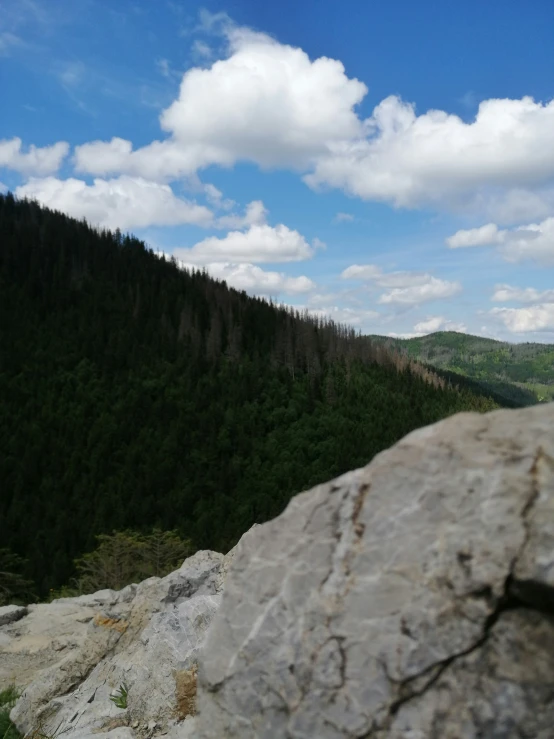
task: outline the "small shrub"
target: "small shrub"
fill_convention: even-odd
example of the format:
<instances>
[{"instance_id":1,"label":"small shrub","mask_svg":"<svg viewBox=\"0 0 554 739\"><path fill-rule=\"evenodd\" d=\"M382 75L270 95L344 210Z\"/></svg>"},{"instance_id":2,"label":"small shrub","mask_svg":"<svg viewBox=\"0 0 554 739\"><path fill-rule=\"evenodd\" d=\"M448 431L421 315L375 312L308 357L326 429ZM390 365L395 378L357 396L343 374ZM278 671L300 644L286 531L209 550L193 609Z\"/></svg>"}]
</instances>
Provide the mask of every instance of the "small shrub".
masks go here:
<instances>
[{"instance_id":1,"label":"small shrub","mask_svg":"<svg viewBox=\"0 0 554 739\"><path fill-rule=\"evenodd\" d=\"M127 708L127 702L128 690L126 685L122 684L117 692L110 696L110 699L118 708L125 709Z\"/></svg>"}]
</instances>

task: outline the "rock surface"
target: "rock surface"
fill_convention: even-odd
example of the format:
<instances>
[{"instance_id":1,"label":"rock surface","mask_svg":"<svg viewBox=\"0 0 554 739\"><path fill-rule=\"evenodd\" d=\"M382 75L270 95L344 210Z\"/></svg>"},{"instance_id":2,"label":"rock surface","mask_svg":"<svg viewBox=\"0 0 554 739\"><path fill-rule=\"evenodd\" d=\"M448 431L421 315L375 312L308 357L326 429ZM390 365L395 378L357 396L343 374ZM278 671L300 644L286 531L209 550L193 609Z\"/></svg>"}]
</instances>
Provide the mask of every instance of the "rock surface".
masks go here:
<instances>
[{"instance_id":1,"label":"rock surface","mask_svg":"<svg viewBox=\"0 0 554 739\"><path fill-rule=\"evenodd\" d=\"M18 620L27 614L27 608L24 606L9 605L0 607L0 627L7 624Z\"/></svg>"},{"instance_id":2,"label":"rock surface","mask_svg":"<svg viewBox=\"0 0 554 739\"><path fill-rule=\"evenodd\" d=\"M62 663L69 655L80 651L86 641L90 623L101 610L115 608L125 612L134 595L135 585L118 592L106 590L93 594L69 599L61 599L48 604L32 604L24 608L9 606L5 608L18 608L20 618L12 618L0 628L0 690L15 682L16 686L21 689L29 684L44 670Z\"/></svg>"},{"instance_id":3,"label":"rock surface","mask_svg":"<svg viewBox=\"0 0 554 739\"><path fill-rule=\"evenodd\" d=\"M153 578L127 588L41 604L0 608L0 690L14 681L24 692L10 715L22 733L40 727L45 735L64 734L65 739L143 739L162 735L174 739L552 739L554 722L554 404L515 411L499 411L487 415L463 414L415 432L365 467L294 498L280 517L247 533L229 556L199 551L165 579ZM124 683L128 688L127 708L118 708L109 698Z\"/></svg>"},{"instance_id":4,"label":"rock surface","mask_svg":"<svg viewBox=\"0 0 554 739\"><path fill-rule=\"evenodd\" d=\"M28 615L0 629L0 661L4 686L13 678L24 690L10 716L22 734L41 726L45 735L63 731L66 739L79 739L109 732L110 739L131 739L135 736L149 736L167 732L179 721L182 738L195 723L185 720L187 711L194 710L198 648L219 603L224 574L232 557L201 550L185 561L180 569L163 578L152 578L118 592L104 591L83 597L58 599L50 604L28 605ZM109 699L123 684L128 688L127 709L119 708Z\"/></svg>"},{"instance_id":5,"label":"rock surface","mask_svg":"<svg viewBox=\"0 0 554 739\"><path fill-rule=\"evenodd\" d=\"M552 738L554 723L554 403L516 411L497 411L486 415L462 414L413 433L365 467L296 497L280 517L258 528L241 541L227 579L222 604L208 632L199 669L197 739L337 739L348 738L405 739Z\"/></svg>"}]
</instances>

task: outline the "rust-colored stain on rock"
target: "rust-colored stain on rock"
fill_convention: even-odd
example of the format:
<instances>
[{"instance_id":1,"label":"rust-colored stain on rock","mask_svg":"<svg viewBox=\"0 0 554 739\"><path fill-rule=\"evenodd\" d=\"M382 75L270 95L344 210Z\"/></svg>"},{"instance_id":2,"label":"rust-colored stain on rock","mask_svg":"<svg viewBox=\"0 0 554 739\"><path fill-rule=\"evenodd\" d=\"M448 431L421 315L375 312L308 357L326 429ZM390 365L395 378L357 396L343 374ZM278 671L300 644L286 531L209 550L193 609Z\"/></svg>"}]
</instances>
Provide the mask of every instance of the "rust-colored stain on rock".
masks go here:
<instances>
[{"instance_id":1,"label":"rust-colored stain on rock","mask_svg":"<svg viewBox=\"0 0 554 739\"><path fill-rule=\"evenodd\" d=\"M103 627L113 629L121 633L125 632L128 626L128 622L118 619L111 618L100 614L96 614L94 618L94 625Z\"/></svg>"}]
</instances>

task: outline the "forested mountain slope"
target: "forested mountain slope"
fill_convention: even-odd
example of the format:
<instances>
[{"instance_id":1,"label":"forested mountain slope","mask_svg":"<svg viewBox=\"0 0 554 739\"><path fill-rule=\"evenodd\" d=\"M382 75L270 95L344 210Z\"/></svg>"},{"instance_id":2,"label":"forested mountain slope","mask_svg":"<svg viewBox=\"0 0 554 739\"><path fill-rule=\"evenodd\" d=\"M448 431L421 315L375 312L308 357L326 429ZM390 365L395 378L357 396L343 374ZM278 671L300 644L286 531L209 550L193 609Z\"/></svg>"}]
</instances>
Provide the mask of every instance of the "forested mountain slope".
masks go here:
<instances>
[{"instance_id":1,"label":"forested mountain slope","mask_svg":"<svg viewBox=\"0 0 554 739\"><path fill-rule=\"evenodd\" d=\"M475 379L485 391L493 392L520 405L527 405L554 399L554 345L535 343L513 344L456 332L436 332L426 336L408 339L393 339L381 336L369 337L409 357L440 369L447 370Z\"/></svg>"},{"instance_id":2,"label":"forested mountain slope","mask_svg":"<svg viewBox=\"0 0 554 739\"><path fill-rule=\"evenodd\" d=\"M334 322L304 316L236 291L200 272L189 273L158 257L136 238L99 230L28 201L17 201L10 194L0 197L0 546L29 559L25 575L34 580L40 595L68 581L75 557L95 547L95 534L130 528L141 531L176 529L197 547L226 551L251 524L279 514L293 494L363 464L411 430L461 410L490 410L494 402L463 387L456 389L420 366L411 364Z\"/></svg>"}]
</instances>

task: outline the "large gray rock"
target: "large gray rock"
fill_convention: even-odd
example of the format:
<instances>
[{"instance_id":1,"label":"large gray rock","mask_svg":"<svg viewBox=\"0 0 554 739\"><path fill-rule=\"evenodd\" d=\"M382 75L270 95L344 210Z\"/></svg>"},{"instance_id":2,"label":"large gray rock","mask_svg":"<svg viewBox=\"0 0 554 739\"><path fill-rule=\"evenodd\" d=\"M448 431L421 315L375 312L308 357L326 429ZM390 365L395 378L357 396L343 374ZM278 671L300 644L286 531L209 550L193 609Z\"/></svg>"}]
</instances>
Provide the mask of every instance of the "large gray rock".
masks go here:
<instances>
[{"instance_id":1,"label":"large gray rock","mask_svg":"<svg viewBox=\"0 0 554 739\"><path fill-rule=\"evenodd\" d=\"M552 739L554 722L554 404L515 411L497 411L485 416L464 413L413 433L365 467L294 498L281 516L255 530L242 540L227 579L222 604L208 631L200 666L196 739L328 739L374 737L378 739L506 739L520 737Z\"/></svg>"},{"instance_id":2,"label":"large gray rock","mask_svg":"<svg viewBox=\"0 0 554 739\"><path fill-rule=\"evenodd\" d=\"M154 577L118 592L104 591L88 596L60 599L50 604L28 606L29 615L0 631L12 640L4 649L12 649L11 671L19 685L27 685L10 716L22 734L40 726L45 736L63 732L65 739L83 739L109 733L109 739L121 739L165 733L181 721L184 733L193 723L184 720L188 712L194 712L198 650L208 626L219 604L224 574L232 557L202 550L185 561L180 569L161 579ZM26 653L34 644L41 655L40 670L29 671ZM123 684L128 690L127 708L118 708L109 698ZM58 641L58 647L46 643L54 637ZM26 677L22 679L18 663Z\"/></svg>"}]
</instances>

